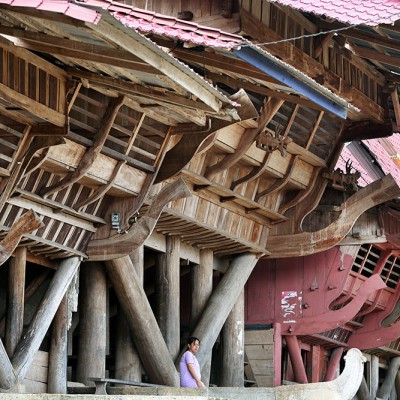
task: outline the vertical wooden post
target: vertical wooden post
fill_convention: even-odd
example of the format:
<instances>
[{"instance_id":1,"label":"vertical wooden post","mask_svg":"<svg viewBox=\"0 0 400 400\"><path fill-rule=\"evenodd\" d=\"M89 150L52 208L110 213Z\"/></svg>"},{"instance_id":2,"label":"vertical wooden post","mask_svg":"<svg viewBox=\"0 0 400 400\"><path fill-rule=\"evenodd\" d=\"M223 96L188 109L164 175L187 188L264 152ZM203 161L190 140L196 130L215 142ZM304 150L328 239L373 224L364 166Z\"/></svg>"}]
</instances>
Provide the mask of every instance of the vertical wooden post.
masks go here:
<instances>
[{"instance_id":1,"label":"vertical wooden post","mask_svg":"<svg viewBox=\"0 0 400 400\"><path fill-rule=\"evenodd\" d=\"M273 353L274 375L274 387L282 385L282 328L280 323L274 323L274 349Z\"/></svg>"},{"instance_id":2,"label":"vertical wooden post","mask_svg":"<svg viewBox=\"0 0 400 400\"><path fill-rule=\"evenodd\" d=\"M103 264L99 262L88 262L83 265L81 269L80 284L80 295L79 299L80 305L79 336L77 364L77 373L76 380L87 385L94 385L93 382L88 381L88 377L105 377L106 346L107 328L107 320L106 316L107 304L107 284L105 270Z\"/></svg>"},{"instance_id":3,"label":"vertical wooden post","mask_svg":"<svg viewBox=\"0 0 400 400\"><path fill-rule=\"evenodd\" d=\"M32 320L28 331L18 345L12 359L12 364L17 375L20 380L24 378L27 371L47 332L61 302L67 290L79 267L80 263L79 257L71 257L61 261L58 269L57 269L40 306Z\"/></svg>"},{"instance_id":4,"label":"vertical wooden post","mask_svg":"<svg viewBox=\"0 0 400 400\"><path fill-rule=\"evenodd\" d=\"M174 359L178 356L180 348L180 240L178 236L167 236L166 241L166 253L158 258L158 290L159 306L158 321L160 329L172 358Z\"/></svg>"},{"instance_id":5,"label":"vertical wooden post","mask_svg":"<svg viewBox=\"0 0 400 400\"><path fill-rule=\"evenodd\" d=\"M16 347L22 335L23 329L24 307L25 276L26 268L26 247L20 247L15 250L15 257L10 260L8 283L8 306L6 322L5 339L5 347L10 359L13 355Z\"/></svg>"},{"instance_id":6,"label":"vertical wooden post","mask_svg":"<svg viewBox=\"0 0 400 400\"><path fill-rule=\"evenodd\" d=\"M344 349L343 347L339 347L332 350L331 354L327 368L324 379L325 382L333 380L337 377L337 371L341 357L342 357Z\"/></svg>"},{"instance_id":7,"label":"vertical wooden post","mask_svg":"<svg viewBox=\"0 0 400 400\"><path fill-rule=\"evenodd\" d=\"M303 362L301 355L300 347L296 336L285 335L285 339L288 349L289 354L293 368L294 374L295 374L295 378L298 383L308 383L308 380Z\"/></svg>"},{"instance_id":8,"label":"vertical wooden post","mask_svg":"<svg viewBox=\"0 0 400 400\"><path fill-rule=\"evenodd\" d=\"M124 310L131 332L134 342L139 353L145 369L152 382L165 385L174 386L179 386L179 377L157 323L152 310L148 301L142 285L139 280L130 258L127 256L105 262L108 274L111 280L120 303Z\"/></svg>"},{"instance_id":9,"label":"vertical wooden post","mask_svg":"<svg viewBox=\"0 0 400 400\"><path fill-rule=\"evenodd\" d=\"M228 270L224 275L208 302L193 333L193 335L200 339L202 345L197 357L201 368L207 359L211 354L213 346L229 314L237 300L247 281L258 259L255 254L246 253L236 257L232 262Z\"/></svg>"},{"instance_id":10,"label":"vertical wooden post","mask_svg":"<svg viewBox=\"0 0 400 400\"><path fill-rule=\"evenodd\" d=\"M118 313L116 337L115 362L115 378L118 379L136 381L140 382L142 378L141 369L141 362L136 348L133 342L127 319L121 306L120 305ZM144 246L140 246L129 256L132 262L138 277L139 283L143 286L144 264Z\"/></svg>"},{"instance_id":11,"label":"vertical wooden post","mask_svg":"<svg viewBox=\"0 0 400 400\"><path fill-rule=\"evenodd\" d=\"M226 321L222 330L222 353L221 386L226 387L244 387L244 290L242 290L235 304Z\"/></svg>"},{"instance_id":12,"label":"vertical wooden post","mask_svg":"<svg viewBox=\"0 0 400 400\"><path fill-rule=\"evenodd\" d=\"M370 393L371 399L375 399L377 395L379 386L379 357L375 355L371 355L371 367L370 372L371 370L370 383Z\"/></svg>"},{"instance_id":13,"label":"vertical wooden post","mask_svg":"<svg viewBox=\"0 0 400 400\"><path fill-rule=\"evenodd\" d=\"M212 293L213 281L213 263L214 255L212 250L208 249L200 249L200 259L199 265L195 266L192 271L192 295L191 302L190 325L191 329L193 329L197 322L206 304ZM205 361L201 372L202 380L208 387L210 377L211 365L211 354Z\"/></svg>"},{"instance_id":14,"label":"vertical wooden post","mask_svg":"<svg viewBox=\"0 0 400 400\"><path fill-rule=\"evenodd\" d=\"M378 392L377 398L385 399L389 399L392 389L395 383L396 376L399 370L400 364L400 357L393 357L390 361L389 367L388 367L384 381L381 386Z\"/></svg>"},{"instance_id":15,"label":"vertical wooden post","mask_svg":"<svg viewBox=\"0 0 400 400\"><path fill-rule=\"evenodd\" d=\"M52 324L51 337L49 356L48 381L48 387L47 392L50 393L67 394L67 355L68 333L68 295L65 295L56 313Z\"/></svg>"}]
</instances>

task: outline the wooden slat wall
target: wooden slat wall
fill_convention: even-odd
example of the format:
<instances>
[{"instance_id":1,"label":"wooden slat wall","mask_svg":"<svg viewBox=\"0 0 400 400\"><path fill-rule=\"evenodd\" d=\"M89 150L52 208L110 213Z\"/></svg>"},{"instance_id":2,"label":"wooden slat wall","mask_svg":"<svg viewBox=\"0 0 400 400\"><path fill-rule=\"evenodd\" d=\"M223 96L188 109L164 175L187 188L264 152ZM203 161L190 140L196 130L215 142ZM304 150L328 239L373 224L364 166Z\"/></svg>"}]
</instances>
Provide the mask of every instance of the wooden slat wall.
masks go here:
<instances>
[{"instance_id":1,"label":"wooden slat wall","mask_svg":"<svg viewBox=\"0 0 400 400\"><path fill-rule=\"evenodd\" d=\"M38 351L34 358L33 362L27 373L26 377L23 382L25 386L25 393L47 393L48 362L48 353L43 351Z\"/></svg>"},{"instance_id":2,"label":"wooden slat wall","mask_svg":"<svg viewBox=\"0 0 400 400\"><path fill-rule=\"evenodd\" d=\"M245 350L249 364L253 372L258 387L273 387L274 379L274 359L273 350L274 346L273 337L273 329L268 330L261 330L245 331Z\"/></svg>"}]
</instances>

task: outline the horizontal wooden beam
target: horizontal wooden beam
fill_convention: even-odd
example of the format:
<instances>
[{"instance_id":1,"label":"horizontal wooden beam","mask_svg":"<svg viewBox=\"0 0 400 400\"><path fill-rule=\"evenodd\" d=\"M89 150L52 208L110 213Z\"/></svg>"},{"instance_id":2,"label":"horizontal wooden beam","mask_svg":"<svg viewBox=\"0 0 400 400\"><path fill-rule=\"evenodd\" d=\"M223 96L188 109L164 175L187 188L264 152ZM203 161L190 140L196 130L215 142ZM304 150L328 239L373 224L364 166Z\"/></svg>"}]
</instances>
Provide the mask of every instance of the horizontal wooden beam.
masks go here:
<instances>
[{"instance_id":1,"label":"horizontal wooden beam","mask_svg":"<svg viewBox=\"0 0 400 400\"><path fill-rule=\"evenodd\" d=\"M303 232L291 235L281 235L269 236L268 242L266 247L271 253L271 258L292 257L304 256L329 249L339 243L348 233L360 215L369 209L377 205L390 200L400 195L400 188L394 179L390 174L379 180L374 182L363 188L349 198L346 202L342 204L340 216L336 220L325 228L314 232Z\"/></svg>"}]
</instances>

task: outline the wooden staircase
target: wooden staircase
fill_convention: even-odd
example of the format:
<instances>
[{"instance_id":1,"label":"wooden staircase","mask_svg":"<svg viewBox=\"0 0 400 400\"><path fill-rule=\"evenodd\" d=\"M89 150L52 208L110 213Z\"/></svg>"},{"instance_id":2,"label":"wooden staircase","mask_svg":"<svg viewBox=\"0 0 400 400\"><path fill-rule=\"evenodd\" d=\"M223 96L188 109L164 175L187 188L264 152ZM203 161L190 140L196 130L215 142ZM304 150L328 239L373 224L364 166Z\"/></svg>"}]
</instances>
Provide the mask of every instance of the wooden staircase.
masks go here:
<instances>
[{"instance_id":1,"label":"wooden staircase","mask_svg":"<svg viewBox=\"0 0 400 400\"><path fill-rule=\"evenodd\" d=\"M250 387L273 387L274 379L274 355L273 350L274 346L273 337L273 329L267 330L245 330L245 386Z\"/></svg>"}]
</instances>

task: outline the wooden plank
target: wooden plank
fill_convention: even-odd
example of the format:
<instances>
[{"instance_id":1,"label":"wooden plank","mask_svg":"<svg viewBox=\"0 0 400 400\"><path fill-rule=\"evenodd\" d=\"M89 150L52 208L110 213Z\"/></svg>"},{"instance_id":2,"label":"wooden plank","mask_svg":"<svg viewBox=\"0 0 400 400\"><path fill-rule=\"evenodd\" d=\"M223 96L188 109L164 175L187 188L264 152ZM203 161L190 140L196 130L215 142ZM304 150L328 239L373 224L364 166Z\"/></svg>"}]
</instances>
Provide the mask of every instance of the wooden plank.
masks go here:
<instances>
[{"instance_id":1,"label":"wooden plank","mask_svg":"<svg viewBox=\"0 0 400 400\"><path fill-rule=\"evenodd\" d=\"M61 113L46 106L42 104L37 101L30 98L11 89L5 85L0 83L0 98L14 105L14 106L22 108L30 113L34 115L42 120L45 120L57 126L64 127L68 123L66 114Z\"/></svg>"},{"instance_id":2,"label":"wooden plank","mask_svg":"<svg viewBox=\"0 0 400 400\"><path fill-rule=\"evenodd\" d=\"M245 350L249 360L272 360L273 358L273 345L249 345L245 344Z\"/></svg>"},{"instance_id":3,"label":"wooden plank","mask_svg":"<svg viewBox=\"0 0 400 400\"><path fill-rule=\"evenodd\" d=\"M268 329L270 330L246 330L245 333L245 340L246 346L249 345L258 345L273 344L274 342L274 333L273 329Z\"/></svg>"}]
</instances>

